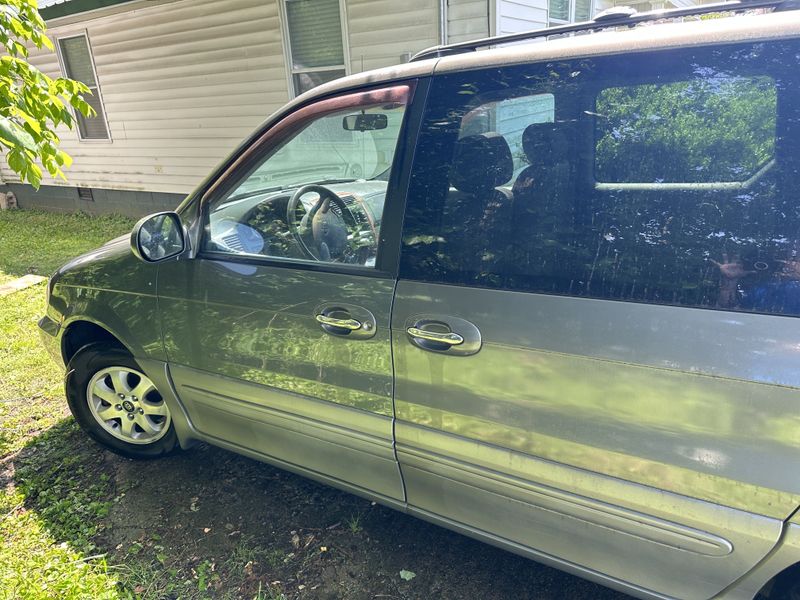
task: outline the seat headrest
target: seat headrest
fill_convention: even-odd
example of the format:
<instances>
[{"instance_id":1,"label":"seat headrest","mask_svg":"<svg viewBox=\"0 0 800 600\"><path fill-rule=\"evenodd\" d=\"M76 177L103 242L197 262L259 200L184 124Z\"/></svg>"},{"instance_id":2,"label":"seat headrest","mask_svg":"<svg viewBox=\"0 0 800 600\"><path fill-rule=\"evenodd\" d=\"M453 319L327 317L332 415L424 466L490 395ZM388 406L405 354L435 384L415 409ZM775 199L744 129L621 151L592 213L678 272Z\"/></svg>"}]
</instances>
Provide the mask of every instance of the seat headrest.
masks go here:
<instances>
[{"instance_id":1,"label":"seat headrest","mask_svg":"<svg viewBox=\"0 0 800 600\"><path fill-rule=\"evenodd\" d=\"M513 161L510 147L504 138L498 133L490 132L464 137L457 142L450 174L450 181L455 188L462 192L473 194L483 193L508 182L513 174Z\"/></svg>"},{"instance_id":2,"label":"seat headrest","mask_svg":"<svg viewBox=\"0 0 800 600\"><path fill-rule=\"evenodd\" d=\"M530 164L549 165L565 159L569 151L569 134L566 126L558 123L535 123L530 125L524 130L522 138L523 151Z\"/></svg>"}]
</instances>

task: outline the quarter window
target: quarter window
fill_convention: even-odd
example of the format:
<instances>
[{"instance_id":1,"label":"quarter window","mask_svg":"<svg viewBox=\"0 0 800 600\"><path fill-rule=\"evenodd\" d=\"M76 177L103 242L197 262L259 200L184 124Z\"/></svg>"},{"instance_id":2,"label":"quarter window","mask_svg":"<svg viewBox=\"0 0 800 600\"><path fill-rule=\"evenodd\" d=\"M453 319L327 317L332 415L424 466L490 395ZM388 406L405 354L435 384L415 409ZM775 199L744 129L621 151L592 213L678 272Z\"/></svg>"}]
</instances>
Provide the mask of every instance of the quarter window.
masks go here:
<instances>
[{"instance_id":1,"label":"quarter window","mask_svg":"<svg viewBox=\"0 0 800 600\"><path fill-rule=\"evenodd\" d=\"M83 99L95 110L96 115L91 117L85 117L79 113L75 113L80 138L84 140L106 140L110 139L106 118L88 39L86 34L76 36L61 38L58 41L62 65L66 77L82 82L89 88L91 94Z\"/></svg>"},{"instance_id":2,"label":"quarter window","mask_svg":"<svg viewBox=\"0 0 800 600\"><path fill-rule=\"evenodd\" d=\"M298 95L318 85L346 75L346 65L340 4L340 0L284 0L287 27L289 58L292 85L294 94Z\"/></svg>"},{"instance_id":3,"label":"quarter window","mask_svg":"<svg viewBox=\"0 0 800 600\"><path fill-rule=\"evenodd\" d=\"M672 51L505 68L439 76L433 82L412 171L401 253L401 277L432 282L594 298L783 314L800 315L800 85L795 66L800 50L797 41Z\"/></svg>"}]
</instances>

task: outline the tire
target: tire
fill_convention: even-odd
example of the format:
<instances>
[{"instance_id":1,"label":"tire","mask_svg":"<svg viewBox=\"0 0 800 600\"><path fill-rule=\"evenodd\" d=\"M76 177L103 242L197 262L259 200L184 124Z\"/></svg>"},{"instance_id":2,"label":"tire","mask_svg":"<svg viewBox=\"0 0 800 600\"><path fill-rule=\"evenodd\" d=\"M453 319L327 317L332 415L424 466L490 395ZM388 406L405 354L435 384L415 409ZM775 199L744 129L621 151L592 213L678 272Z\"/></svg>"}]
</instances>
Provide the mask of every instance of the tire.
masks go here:
<instances>
[{"instance_id":1,"label":"tire","mask_svg":"<svg viewBox=\"0 0 800 600\"><path fill-rule=\"evenodd\" d=\"M119 346L104 341L85 345L77 351L68 364L65 386L69 408L81 428L98 443L116 453L129 458L140 459L149 459L162 457L174 451L178 445L177 437L168 407L156 388L127 351Z\"/></svg>"}]
</instances>

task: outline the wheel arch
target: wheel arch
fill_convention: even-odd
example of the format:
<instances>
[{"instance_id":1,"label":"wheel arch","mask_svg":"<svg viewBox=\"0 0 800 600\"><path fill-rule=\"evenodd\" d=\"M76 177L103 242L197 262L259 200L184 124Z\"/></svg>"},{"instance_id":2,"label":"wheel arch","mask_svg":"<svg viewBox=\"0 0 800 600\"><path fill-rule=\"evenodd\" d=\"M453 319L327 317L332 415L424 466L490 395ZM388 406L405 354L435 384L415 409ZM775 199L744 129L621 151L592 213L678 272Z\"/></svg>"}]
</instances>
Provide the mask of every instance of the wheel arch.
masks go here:
<instances>
[{"instance_id":1,"label":"wheel arch","mask_svg":"<svg viewBox=\"0 0 800 600\"><path fill-rule=\"evenodd\" d=\"M68 365L71 359L80 348L90 343L99 341L112 343L119 346L132 355L132 349L122 341L121 337L115 334L111 329L104 325L85 318L77 318L65 326L61 339L61 351L64 364Z\"/></svg>"},{"instance_id":2,"label":"wheel arch","mask_svg":"<svg viewBox=\"0 0 800 600\"><path fill-rule=\"evenodd\" d=\"M794 596L800 591L800 561L785 568L770 579L761 589L756 596L756 600L789 600L798 596Z\"/></svg>"}]
</instances>

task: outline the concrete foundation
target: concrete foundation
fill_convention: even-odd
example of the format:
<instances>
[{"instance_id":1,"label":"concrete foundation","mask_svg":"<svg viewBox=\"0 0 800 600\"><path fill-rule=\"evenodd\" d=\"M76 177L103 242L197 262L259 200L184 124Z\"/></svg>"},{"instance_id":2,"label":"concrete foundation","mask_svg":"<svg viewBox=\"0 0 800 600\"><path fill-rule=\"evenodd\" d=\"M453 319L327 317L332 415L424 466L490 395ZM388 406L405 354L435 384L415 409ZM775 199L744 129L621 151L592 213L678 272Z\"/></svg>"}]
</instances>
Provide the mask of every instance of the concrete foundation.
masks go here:
<instances>
[{"instance_id":1,"label":"concrete foundation","mask_svg":"<svg viewBox=\"0 0 800 600\"><path fill-rule=\"evenodd\" d=\"M43 186L37 191L28 185L16 184L7 184L0 187L0 192L13 192L16 197L18 206L24 209L38 209L57 212L84 212L90 214L117 214L132 217L139 217L156 212L175 209L185 197L181 195L155 192L126 191L91 188L92 200L80 198L77 187Z\"/></svg>"}]
</instances>

